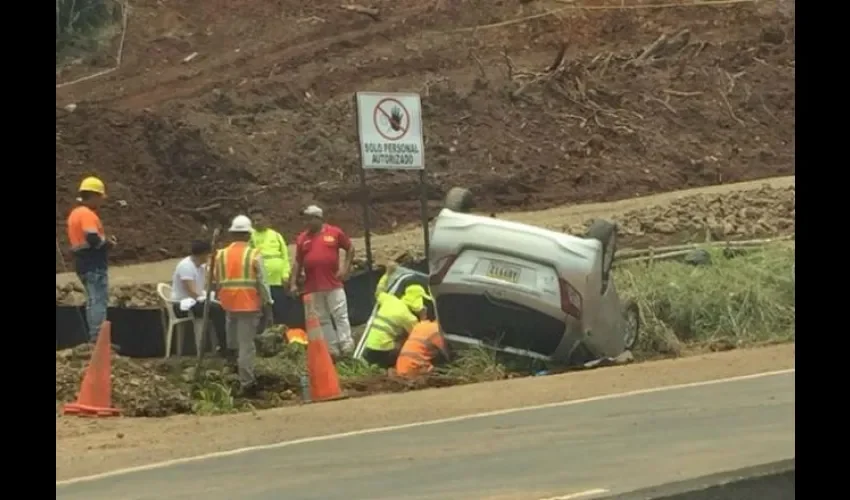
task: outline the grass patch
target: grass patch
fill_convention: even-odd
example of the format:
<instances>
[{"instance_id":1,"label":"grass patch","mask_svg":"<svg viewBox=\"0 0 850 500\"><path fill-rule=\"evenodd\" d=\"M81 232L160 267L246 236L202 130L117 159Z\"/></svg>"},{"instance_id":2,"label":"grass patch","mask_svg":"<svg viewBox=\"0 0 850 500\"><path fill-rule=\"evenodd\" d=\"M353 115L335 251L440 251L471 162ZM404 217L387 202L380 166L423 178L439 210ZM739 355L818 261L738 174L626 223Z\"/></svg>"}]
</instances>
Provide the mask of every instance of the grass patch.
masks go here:
<instances>
[{"instance_id":1,"label":"grass patch","mask_svg":"<svg viewBox=\"0 0 850 500\"><path fill-rule=\"evenodd\" d=\"M339 378L348 379L373 376L386 374L386 371L376 366L368 364L367 362L361 359L345 359L338 362L335 364Z\"/></svg>"},{"instance_id":2,"label":"grass patch","mask_svg":"<svg viewBox=\"0 0 850 500\"><path fill-rule=\"evenodd\" d=\"M505 379L512 361L492 350L479 347L470 347L462 349L455 349L452 363L437 370L441 374L468 383Z\"/></svg>"},{"instance_id":3,"label":"grass patch","mask_svg":"<svg viewBox=\"0 0 850 500\"><path fill-rule=\"evenodd\" d=\"M795 300L791 269L794 262L793 245L775 244L729 258L725 257L722 250L711 249L712 265L695 267L676 262L658 262L648 266L644 264L625 265L615 270L615 280L623 295L636 301L641 311L643 326L638 350L641 355L678 354L686 347L722 350L768 343L793 341L795 333Z\"/></svg>"}]
</instances>

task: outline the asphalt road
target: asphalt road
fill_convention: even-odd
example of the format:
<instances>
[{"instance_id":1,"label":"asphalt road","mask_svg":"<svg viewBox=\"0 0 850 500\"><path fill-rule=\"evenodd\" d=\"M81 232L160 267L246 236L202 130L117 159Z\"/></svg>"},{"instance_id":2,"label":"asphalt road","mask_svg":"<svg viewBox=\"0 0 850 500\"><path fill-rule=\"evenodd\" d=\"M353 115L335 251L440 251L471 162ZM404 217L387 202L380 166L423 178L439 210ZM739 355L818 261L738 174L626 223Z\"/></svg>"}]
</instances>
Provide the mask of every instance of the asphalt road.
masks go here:
<instances>
[{"instance_id":1,"label":"asphalt road","mask_svg":"<svg viewBox=\"0 0 850 500\"><path fill-rule=\"evenodd\" d=\"M694 387L680 388L569 405L363 435L303 443L190 462L65 485L57 485L55 498L66 500L194 499L217 500L353 500L410 499L447 500L459 499L522 500L588 498L580 493L593 490L619 493L795 457L794 373Z\"/></svg>"}]
</instances>

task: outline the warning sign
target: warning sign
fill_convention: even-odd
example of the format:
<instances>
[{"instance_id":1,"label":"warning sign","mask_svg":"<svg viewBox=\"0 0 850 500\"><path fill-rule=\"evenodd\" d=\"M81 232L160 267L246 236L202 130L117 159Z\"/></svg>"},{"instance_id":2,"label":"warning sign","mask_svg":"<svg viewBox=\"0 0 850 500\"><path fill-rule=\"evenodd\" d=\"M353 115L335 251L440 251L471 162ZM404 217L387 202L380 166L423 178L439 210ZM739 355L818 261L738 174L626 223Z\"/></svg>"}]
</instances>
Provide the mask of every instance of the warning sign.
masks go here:
<instances>
[{"instance_id":1,"label":"warning sign","mask_svg":"<svg viewBox=\"0 0 850 500\"><path fill-rule=\"evenodd\" d=\"M362 165L363 169L420 170L424 168L424 146L423 142L420 95L413 93L392 93L358 92L356 96Z\"/></svg>"}]
</instances>

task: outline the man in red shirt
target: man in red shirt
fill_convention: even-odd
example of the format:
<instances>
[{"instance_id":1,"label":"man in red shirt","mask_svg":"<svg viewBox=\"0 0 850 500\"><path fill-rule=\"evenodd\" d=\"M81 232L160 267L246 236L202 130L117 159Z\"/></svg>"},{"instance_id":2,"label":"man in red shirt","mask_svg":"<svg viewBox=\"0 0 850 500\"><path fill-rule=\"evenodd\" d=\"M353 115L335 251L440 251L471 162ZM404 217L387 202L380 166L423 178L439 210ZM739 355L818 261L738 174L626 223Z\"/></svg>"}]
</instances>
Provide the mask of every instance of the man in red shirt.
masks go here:
<instances>
[{"instance_id":1,"label":"man in red shirt","mask_svg":"<svg viewBox=\"0 0 850 500\"><path fill-rule=\"evenodd\" d=\"M341 352L350 353L354 348L348 315L347 302L343 284L350 271L354 255L354 249L350 239L339 227L324 223L322 208L312 204L301 213L308 218L307 229L297 236L295 244L296 249L295 261L290 278L290 290L296 294L298 280L303 269L304 277L304 285L303 292L313 294L315 307L321 324L323 333L332 355L338 356ZM345 262L340 267L339 256L340 249L345 251Z\"/></svg>"}]
</instances>

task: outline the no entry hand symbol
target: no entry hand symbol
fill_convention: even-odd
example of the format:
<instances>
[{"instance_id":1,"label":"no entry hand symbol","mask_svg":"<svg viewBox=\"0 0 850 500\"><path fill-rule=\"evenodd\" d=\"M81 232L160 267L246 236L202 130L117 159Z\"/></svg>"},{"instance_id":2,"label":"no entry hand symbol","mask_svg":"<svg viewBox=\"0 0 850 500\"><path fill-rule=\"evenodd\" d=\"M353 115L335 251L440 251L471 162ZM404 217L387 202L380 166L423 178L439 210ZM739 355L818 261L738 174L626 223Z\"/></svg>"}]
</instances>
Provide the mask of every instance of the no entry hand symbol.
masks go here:
<instances>
[{"instance_id":1,"label":"no entry hand symbol","mask_svg":"<svg viewBox=\"0 0 850 500\"><path fill-rule=\"evenodd\" d=\"M376 131L385 139L392 141L398 140L405 136L409 128L409 124L410 120L408 111L400 101L392 98L385 98L378 102L375 108L374 115L374 123Z\"/></svg>"}]
</instances>

